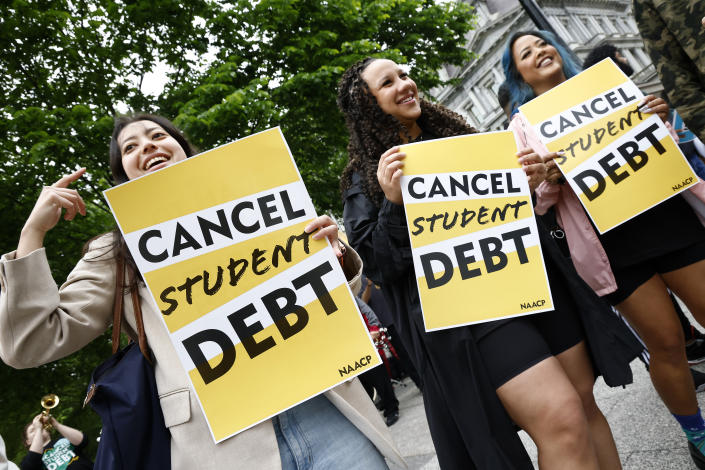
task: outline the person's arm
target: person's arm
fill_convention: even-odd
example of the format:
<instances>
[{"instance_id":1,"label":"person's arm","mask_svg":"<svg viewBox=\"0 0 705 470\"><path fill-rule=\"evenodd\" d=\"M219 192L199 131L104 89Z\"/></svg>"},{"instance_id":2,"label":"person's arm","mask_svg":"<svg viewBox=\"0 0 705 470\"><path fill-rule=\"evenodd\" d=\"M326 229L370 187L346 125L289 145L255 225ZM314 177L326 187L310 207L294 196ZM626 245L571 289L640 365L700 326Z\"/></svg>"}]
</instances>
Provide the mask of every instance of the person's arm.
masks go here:
<instances>
[{"instance_id":1,"label":"person's arm","mask_svg":"<svg viewBox=\"0 0 705 470\"><path fill-rule=\"evenodd\" d=\"M703 112L705 101L705 86L697 73L698 67L683 50L679 41L670 30L669 27L651 1L643 0L634 0L634 15L647 51L650 56L671 103L678 111L686 125L701 139L705 139L705 112ZM693 22L697 29L693 29L693 34L700 34L696 18L686 18L685 13L681 11L680 16L684 22L688 21ZM674 4L671 8L680 8Z\"/></svg>"},{"instance_id":2,"label":"person's arm","mask_svg":"<svg viewBox=\"0 0 705 470\"><path fill-rule=\"evenodd\" d=\"M363 291L360 297L361 297L362 301L368 304L370 300L371 296L371 292L372 286L373 285L372 281L368 278Z\"/></svg>"},{"instance_id":3,"label":"person's arm","mask_svg":"<svg viewBox=\"0 0 705 470\"><path fill-rule=\"evenodd\" d=\"M112 240L93 243L92 252L87 253L70 274L66 282L58 289L50 270L42 244L45 236L59 221L63 213L65 220L71 220L78 214L85 214L85 206L79 194L68 186L86 173L83 168L43 189L23 228L16 251L0 257L0 356L6 364L16 368L34 367L71 354L100 335L108 327L111 317L115 283L114 254L110 248Z\"/></svg>"},{"instance_id":4,"label":"person's arm","mask_svg":"<svg viewBox=\"0 0 705 470\"><path fill-rule=\"evenodd\" d=\"M31 428L34 430L33 438L30 444L29 451L36 453L40 455L43 453L44 443L43 423L41 413L40 415L35 416L32 422Z\"/></svg>"},{"instance_id":5,"label":"person's arm","mask_svg":"<svg viewBox=\"0 0 705 470\"><path fill-rule=\"evenodd\" d=\"M105 331L111 322L115 287L115 262L112 248L113 235L107 235L94 241L87 252L69 275L65 283L59 289L53 279L44 248L40 248L23 257L17 258L13 252L0 257L0 284L2 291L0 298L0 357L8 365L15 368L34 367L66 356L80 349Z\"/></svg>"},{"instance_id":6,"label":"person's arm","mask_svg":"<svg viewBox=\"0 0 705 470\"><path fill-rule=\"evenodd\" d=\"M79 447L82 443L85 445L84 439L85 440L83 432L69 426L60 423L52 416L50 418L50 422L53 427L75 447Z\"/></svg>"},{"instance_id":7,"label":"person's arm","mask_svg":"<svg viewBox=\"0 0 705 470\"><path fill-rule=\"evenodd\" d=\"M42 457L44 449L44 437L42 415L41 413L36 415L27 431L33 430L33 437L27 454L23 459L20 465L21 470L44 470L44 466L42 462ZM22 436L23 440L28 436L26 434Z\"/></svg>"},{"instance_id":8,"label":"person's arm","mask_svg":"<svg viewBox=\"0 0 705 470\"><path fill-rule=\"evenodd\" d=\"M378 283L389 282L407 274L413 265L408 230L403 206L395 204L384 198L379 208L369 200L363 192L358 174L353 176L353 185L345 191L343 215L349 244L357 251L364 262L364 272L369 278Z\"/></svg>"},{"instance_id":9,"label":"person's arm","mask_svg":"<svg viewBox=\"0 0 705 470\"><path fill-rule=\"evenodd\" d=\"M356 302L360 311L367 319L368 323L372 326L381 327L381 323L380 323L378 318L372 309L363 301L359 297L355 297Z\"/></svg>"}]
</instances>

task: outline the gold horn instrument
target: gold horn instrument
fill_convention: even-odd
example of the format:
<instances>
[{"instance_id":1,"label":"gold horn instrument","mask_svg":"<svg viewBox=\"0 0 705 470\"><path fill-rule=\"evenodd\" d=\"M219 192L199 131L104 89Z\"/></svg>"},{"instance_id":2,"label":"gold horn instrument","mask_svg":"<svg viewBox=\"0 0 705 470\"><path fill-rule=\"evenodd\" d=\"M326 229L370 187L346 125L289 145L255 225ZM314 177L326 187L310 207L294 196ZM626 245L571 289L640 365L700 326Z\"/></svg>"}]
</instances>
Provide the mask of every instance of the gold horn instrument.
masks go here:
<instances>
[{"instance_id":1,"label":"gold horn instrument","mask_svg":"<svg viewBox=\"0 0 705 470\"><path fill-rule=\"evenodd\" d=\"M42 413L43 417L44 425L43 424L44 429L49 430L52 426L49 421L50 416L51 418L50 410L54 408L59 404L60 400L58 395L54 394L47 394L41 398L40 404L44 409Z\"/></svg>"}]
</instances>

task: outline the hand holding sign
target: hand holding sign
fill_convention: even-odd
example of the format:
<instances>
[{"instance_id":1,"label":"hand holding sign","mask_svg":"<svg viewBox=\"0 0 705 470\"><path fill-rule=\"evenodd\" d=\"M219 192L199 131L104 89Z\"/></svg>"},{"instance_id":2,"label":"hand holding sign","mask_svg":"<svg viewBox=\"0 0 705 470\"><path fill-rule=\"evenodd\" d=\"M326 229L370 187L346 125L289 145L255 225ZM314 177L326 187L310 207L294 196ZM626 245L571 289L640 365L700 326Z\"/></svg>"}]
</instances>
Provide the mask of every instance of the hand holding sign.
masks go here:
<instances>
[{"instance_id":1,"label":"hand holding sign","mask_svg":"<svg viewBox=\"0 0 705 470\"><path fill-rule=\"evenodd\" d=\"M540 183L546 179L547 173L547 168L541 157L530 148L526 148L517 153L518 160L527 176L530 192L533 193Z\"/></svg>"},{"instance_id":2,"label":"hand holding sign","mask_svg":"<svg viewBox=\"0 0 705 470\"><path fill-rule=\"evenodd\" d=\"M305 233L312 233L311 238L315 240L319 240L325 237L328 239L337 257L343 256L342 255L338 241L338 227L331 217L325 215L314 218L304 229Z\"/></svg>"},{"instance_id":3,"label":"hand holding sign","mask_svg":"<svg viewBox=\"0 0 705 470\"><path fill-rule=\"evenodd\" d=\"M560 159L565 157L564 152L560 151L558 152L552 152L544 156L543 159L547 169L546 181L551 184L560 184L565 181L565 180L555 159Z\"/></svg>"},{"instance_id":4,"label":"hand holding sign","mask_svg":"<svg viewBox=\"0 0 705 470\"><path fill-rule=\"evenodd\" d=\"M400 151L400 146L395 146L384 153L380 159L377 172L377 178L386 198L391 202L400 205L402 204L401 178L403 174L402 168L404 164L403 160L407 155Z\"/></svg>"},{"instance_id":5,"label":"hand holding sign","mask_svg":"<svg viewBox=\"0 0 705 470\"><path fill-rule=\"evenodd\" d=\"M667 102L663 99L652 95L647 95L641 102L638 106L641 112L649 114L655 114L659 116L664 123L666 122L669 114L669 106Z\"/></svg>"}]
</instances>

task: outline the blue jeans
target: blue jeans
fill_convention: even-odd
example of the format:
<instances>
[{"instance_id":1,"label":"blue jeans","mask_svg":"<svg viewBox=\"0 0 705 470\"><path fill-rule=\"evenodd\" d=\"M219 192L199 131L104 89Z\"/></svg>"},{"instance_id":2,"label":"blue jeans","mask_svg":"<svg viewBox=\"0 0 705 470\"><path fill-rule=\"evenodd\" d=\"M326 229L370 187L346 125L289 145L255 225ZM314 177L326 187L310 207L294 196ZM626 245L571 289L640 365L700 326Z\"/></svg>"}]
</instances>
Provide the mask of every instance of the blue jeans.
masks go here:
<instances>
[{"instance_id":1,"label":"blue jeans","mask_svg":"<svg viewBox=\"0 0 705 470\"><path fill-rule=\"evenodd\" d=\"M282 463L282 470L333 470L344 469L387 470L386 462L375 446L349 421L336 409L324 395L319 395L280 414L272 420L274 427Z\"/></svg>"}]
</instances>

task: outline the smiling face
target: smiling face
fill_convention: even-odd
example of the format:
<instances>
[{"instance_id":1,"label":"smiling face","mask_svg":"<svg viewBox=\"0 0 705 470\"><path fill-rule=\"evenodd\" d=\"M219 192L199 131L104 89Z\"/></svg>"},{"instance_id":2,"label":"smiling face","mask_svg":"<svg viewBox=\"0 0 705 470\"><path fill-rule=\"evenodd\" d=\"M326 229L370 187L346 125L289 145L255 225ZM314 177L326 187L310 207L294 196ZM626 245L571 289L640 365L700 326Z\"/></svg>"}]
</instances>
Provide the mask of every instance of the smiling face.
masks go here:
<instances>
[{"instance_id":1,"label":"smiling face","mask_svg":"<svg viewBox=\"0 0 705 470\"><path fill-rule=\"evenodd\" d=\"M127 176L131 180L148 173L159 170L179 161L185 160L187 156L180 144L165 130L157 123L147 120L140 120L129 124L122 129L117 138L117 142L122 156L122 165Z\"/></svg>"},{"instance_id":2,"label":"smiling face","mask_svg":"<svg viewBox=\"0 0 705 470\"><path fill-rule=\"evenodd\" d=\"M566 80L563 70L563 61L556 48L538 36L526 35L517 38L512 47L512 56L518 72L527 84L531 86L537 96Z\"/></svg>"},{"instance_id":3,"label":"smiling face","mask_svg":"<svg viewBox=\"0 0 705 470\"><path fill-rule=\"evenodd\" d=\"M391 60L380 59L372 61L361 74L363 79L376 99L380 108L386 113L392 115L404 125L410 131L416 127L416 121L421 115L421 109L416 84L401 67Z\"/></svg>"}]
</instances>

